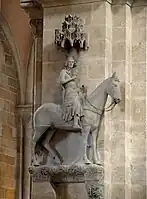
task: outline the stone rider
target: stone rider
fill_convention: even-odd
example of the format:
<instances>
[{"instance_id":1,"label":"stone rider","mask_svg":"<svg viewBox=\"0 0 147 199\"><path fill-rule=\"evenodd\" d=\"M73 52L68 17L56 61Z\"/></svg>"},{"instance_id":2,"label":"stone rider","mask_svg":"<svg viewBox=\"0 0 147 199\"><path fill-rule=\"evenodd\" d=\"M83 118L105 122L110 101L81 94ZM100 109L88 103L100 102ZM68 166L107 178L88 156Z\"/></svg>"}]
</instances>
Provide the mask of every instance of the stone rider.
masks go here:
<instances>
[{"instance_id":1,"label":"stone rider","mask_svg":"<svg viewBox=\"0 0 147 199\"><path fill-rule=\"evenodd\" d=\"M67 122L71 121L71 120L75 121L73 123L73 128L81 128L81 117L85 116L84 115L83 112L84 100L86 95L86 91L84 86L83 86L80 88L78 88L78 87L75 80L76 80L76 76L72 76L72 72L71 74L72 69L76 66L76 63L73 57L69 56L65 65L65 68L61 70L60 75L60 82L62 89L62 103L63 115L63 119Z\"/></svg>"}]
</instances>

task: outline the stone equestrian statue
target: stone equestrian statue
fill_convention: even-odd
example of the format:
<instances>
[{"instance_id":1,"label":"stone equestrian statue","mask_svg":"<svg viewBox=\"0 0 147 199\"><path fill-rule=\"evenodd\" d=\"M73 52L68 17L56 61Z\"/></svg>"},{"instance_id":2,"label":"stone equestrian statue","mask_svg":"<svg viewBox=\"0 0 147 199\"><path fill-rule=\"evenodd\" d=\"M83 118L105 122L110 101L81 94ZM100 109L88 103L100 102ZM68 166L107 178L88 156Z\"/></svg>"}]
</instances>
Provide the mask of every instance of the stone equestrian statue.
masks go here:
<instances>
[{"instance_id":1,"label":"stone equestrian statue","mask_svg":"<svg viewBox=\"0 0 147 199\"><path fill-rule=\"evenodd\" d=\"M65 68L61 70L60 75L60 82L62 89L62 100L63 120L65 120L65 122L69 122L69 121L73 120L73 128L81 128L81 119L84 115L83 109L84 105L84 101L86 96L86 89L83 84L81 88L80 89L77 85L77 84L76 80L77 76L72 76L72 70L76 65L76 63L73 57L71 56L69 56L65 65Z\"/></svg>"},{"instance_id":2,"label":"stone equestrian statue","mask_svg":"<svg viewBox=\"0 0 147 199\"><path fill-rule=\"evenodd\" d=\"M85 86L79 87L76 82L76 76L72 76L72 70L75 66L75 62L72 56L68 57L68 58L64 69L61 70L59 78L62 89L62 106L54 103L49 103L43 104L35 111L33 119L34 137L33 135L34 149L33 153L36 154L35 149L38 145L44 147L50 153L53 158L58 156L54 149L51 148L50 142L56 132L60 134L60 130L67 130L71 132L80 132L82 133L84 148L84 152L81 152L80 157L86 165L91 163L87 156L87 142L89 133L91 133L93 142L92 146L93 154L93 164L100 164L100 157L97 148L97 140L101 126L101 122L103 118L105 111L109 111L111 106L105 108L106 103L109 95L112 99L112 105L113 107L121 101L121 94L120 89L119 80L115 73L110 77L106 79L87 97L87 90ZM35 154L34 156L34 164L36 165L38 164Z\"/></svg>"}]
</instances>

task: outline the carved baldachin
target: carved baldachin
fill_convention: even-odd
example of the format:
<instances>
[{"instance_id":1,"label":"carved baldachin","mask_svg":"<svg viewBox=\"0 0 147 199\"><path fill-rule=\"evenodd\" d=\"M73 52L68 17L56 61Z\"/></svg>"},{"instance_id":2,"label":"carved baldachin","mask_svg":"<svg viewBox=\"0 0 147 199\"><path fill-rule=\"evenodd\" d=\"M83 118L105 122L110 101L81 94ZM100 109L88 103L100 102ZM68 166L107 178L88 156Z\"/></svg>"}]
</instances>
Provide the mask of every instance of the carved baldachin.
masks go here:
<instances>
[{"instance_id":1,"label":"carved baldachin","mask_svg":"<svg viewBox=\"0 0 147 199\"><path fill-rule=\"evenodd\" d=\"M69 49L73 47L79 50L80 49L87 50L88 48L88 37L86 33L84 31L83 26L83 22L81 18L77 16L67 15L65 18L64 23L63 21L61 29L55 29L55 44L56 44L62 48L67 49Z\"/></svg>"}]
</instances>

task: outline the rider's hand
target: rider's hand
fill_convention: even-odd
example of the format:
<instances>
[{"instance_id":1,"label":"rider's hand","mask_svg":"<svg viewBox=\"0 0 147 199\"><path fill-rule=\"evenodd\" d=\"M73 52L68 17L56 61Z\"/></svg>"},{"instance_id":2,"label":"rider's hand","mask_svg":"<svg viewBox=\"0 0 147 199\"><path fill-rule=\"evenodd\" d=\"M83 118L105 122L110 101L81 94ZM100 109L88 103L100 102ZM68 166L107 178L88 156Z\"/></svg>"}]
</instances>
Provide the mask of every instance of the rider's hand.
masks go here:
<instances>
[{"instance_id":1,"label":"rider's hand","mask_svg":"<svg viewBox=\"0 0 147 199\"><path fill-rule=\"evenodd\" d=\"M78 76L73 76L72 79L76 79L77 77Z\"/></svg>"}]
</instances>

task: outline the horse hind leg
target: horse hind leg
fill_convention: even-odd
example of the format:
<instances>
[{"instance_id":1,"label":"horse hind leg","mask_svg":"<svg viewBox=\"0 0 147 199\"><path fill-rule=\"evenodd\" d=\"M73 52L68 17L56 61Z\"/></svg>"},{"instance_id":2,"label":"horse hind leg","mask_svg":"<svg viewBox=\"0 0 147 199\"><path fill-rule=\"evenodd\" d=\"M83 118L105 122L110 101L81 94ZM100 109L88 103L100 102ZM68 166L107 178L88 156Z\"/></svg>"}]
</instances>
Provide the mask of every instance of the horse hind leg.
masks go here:
<instances>
[{"instance_id":1,"label":"horse hind leg","mask_svg":"<svg viewBox=\"0 0 147 199\"><path fill-rule=\"evenodd\" d=\"M49 130L47 133L46 137L43 142L44 143L42 143L45 149L50 152L51 155L54 160L57 156L58 158L58 156L55 149L52 147L51 148L50 142L54 135L56 131L55 129L51 129L53 130ZM61 161L59 157L58 159Z\"/></svg>"}]
</instances>

